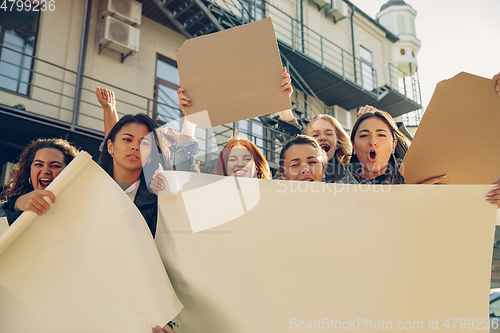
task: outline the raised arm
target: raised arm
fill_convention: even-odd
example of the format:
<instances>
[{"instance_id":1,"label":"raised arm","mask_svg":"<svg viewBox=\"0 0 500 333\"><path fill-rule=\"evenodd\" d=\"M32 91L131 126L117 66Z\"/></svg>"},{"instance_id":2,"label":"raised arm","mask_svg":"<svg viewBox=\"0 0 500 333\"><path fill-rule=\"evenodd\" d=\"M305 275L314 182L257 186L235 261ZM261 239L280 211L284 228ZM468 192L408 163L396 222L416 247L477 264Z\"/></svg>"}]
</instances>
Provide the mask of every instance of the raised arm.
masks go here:
<instances>
[{"instance_id":1,"label":"raised arm","mask_svg":"<svg viewBox=\"0 0 500 333\"><path fill-rule=\"evenodd\" d=\"M194 133L196 125L188 121L186 117L184 117L183 126L182 126L179 138L177 141L177 146L179 146L190 143L194 137ZM191 105L189 97L184 94L184 90L181 86L177 91L178 96L179 100L178 106L185 115L185 107Z\"/></svg>"},{"instance_id":2,"label":"raised arm","mask_svg":"<svg viewBox=\"0 0 500 333\"><path fill-rule=\"evenodd\" d=\"M113 127L118 121L119 119L116 108L115 101L114 92L115 91L97 87L96 90L96 96L99 102L103 108L103 113L104 127L105 139Z\"/></svg>"},{"instance_id":3,"label":"raised arm","mask_svg":"<svg viewBox=\"0 0 500 333\"><path fill-rule=\"evenodd\" d=\"M284 78L281 84L282 88L282 92L283 91L287 92L289 97L290 97L293 92L293 88L291 85L291 78L289 74L286 70L286 67L283 67L283 71L282 76ZM293 115L291 110L286 110L284 111L278 112L279 117L284 121L286 121L290 123L298 124L298 122L295 116Z\"/></svg>"}]
</instances>

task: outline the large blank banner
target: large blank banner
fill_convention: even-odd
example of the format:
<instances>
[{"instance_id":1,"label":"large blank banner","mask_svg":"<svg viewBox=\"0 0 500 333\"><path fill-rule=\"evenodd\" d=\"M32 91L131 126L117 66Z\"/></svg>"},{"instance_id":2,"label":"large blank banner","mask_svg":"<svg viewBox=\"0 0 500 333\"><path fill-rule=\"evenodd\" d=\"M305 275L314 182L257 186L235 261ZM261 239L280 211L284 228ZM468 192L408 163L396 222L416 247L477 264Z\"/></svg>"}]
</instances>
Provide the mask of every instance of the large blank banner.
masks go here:
<instances>
[{"instance_id":1,"label":"large blank banner","mask_svg":"<svg viewBox=\"0 0 500 333\"><path fill-rule=\"evenodd\" d=\"M176 292L184 307L177 320L181 323L178 332L215 332L219 333L321 331L359 331L402 330L432 332L467 331L488 331L489 321L488 302L496 207L486 202L485 194L493 186L479 185L421 185L367 186L234 178L178 172L163 172L169 182L167 188L159 198L159 221L156 242Z\"/></svg>"},{"instance_id":2,"label":"large blank banner","mask_svg":"<svg viewBox=\"0 0 500 333\"><path fill-rule=\"evenodd\" d=\"M2 235L8 228L8 222L6 217L0 217L0 235Z\"/></svg>"},{"instance_id":3,"label":"large blank banner","mask_svg":"<svg viewBox=\"0 0 500 333\"><path fill-rule=\"evenodd\" d=\"M174 293L148 227L134 204L110 177L95 163L87 153L81 152L48 187L56 196L56 201L41 217L32 212L24 212L0 237L0 332L11 333L35 332L40 333L114 333L149 333L154 325L162 326L176 316L182 307Z\"/></svg>"}]
</instances>

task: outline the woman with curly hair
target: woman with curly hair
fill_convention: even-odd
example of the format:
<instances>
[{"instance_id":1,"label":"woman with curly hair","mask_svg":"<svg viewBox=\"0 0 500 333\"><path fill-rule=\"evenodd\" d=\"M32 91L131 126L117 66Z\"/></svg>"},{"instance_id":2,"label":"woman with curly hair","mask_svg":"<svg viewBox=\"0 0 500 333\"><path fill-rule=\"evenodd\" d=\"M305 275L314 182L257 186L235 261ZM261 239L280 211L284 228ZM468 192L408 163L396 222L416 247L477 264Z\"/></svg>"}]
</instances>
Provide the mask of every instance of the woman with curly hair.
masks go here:
<instances>
[{"instance_id":1,"label":"woman with curly hair","mask_svg":"<svg viewBox=\"0 0 500 333\"><path fill-rule=\"evenodd\" d=\"M10 226L20 215L24 211L32 211L40 215L50 208L49 204L43 197L48 197L54 203L56 199L54 195L51 191L45 189L73 159L79 152L72 144L64 139L51 139L38 139L30 143L20 155L18 163L15 165L11 182L1 194L0 198L6 201L2 207L7 217Z\"/></svg>"}]
</instances>

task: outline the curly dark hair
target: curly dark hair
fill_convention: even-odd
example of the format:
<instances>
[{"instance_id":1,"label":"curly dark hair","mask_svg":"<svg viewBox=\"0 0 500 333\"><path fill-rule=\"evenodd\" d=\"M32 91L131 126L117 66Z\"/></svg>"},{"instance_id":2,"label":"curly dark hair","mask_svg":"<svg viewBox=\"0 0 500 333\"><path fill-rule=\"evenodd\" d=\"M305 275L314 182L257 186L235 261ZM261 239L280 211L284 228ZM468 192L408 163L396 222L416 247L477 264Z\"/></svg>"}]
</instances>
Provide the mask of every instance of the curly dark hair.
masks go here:
<instances>
[{"instance_id":1,"label":"curly dark hair","mask_svg":"<svg viewBox=\"0 0 500 333\"><path fill-rule=\"evenodd\" d=\"M17 163L14 168L11 182L0 195L1 199L5 200L10 196L18 194L23 195L34 190L33 186L28 182L30 175L32 163L38 150L45 148L51 148L59 150L63 153L66 165L68 165L79 152L77 148L67 141L63 139L50 138L50 139L40 138L31 142L20 155Z\"/></svg>"}]
</instances>

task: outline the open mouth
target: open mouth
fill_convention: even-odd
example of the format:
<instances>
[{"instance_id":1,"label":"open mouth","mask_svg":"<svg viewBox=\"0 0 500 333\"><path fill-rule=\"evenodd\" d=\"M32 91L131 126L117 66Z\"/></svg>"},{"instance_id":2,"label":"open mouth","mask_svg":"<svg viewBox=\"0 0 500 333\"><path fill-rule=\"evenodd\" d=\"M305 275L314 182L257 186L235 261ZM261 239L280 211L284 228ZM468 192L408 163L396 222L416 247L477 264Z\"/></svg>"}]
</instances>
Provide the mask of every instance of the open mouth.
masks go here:
<instances>
[{"instance_id":1,"label":"open mouth","mask_svg":"<svg viewBox=\"0 0 500 333\"><path fill-rule=\"evenodd\" d=\"M139 157L135 155L131 154L126 156L128 157L128 158L134 161L140 160L139 159Z\"/></svg>"},{"instance_id":2,"label":"open mouth","mask_svg":"<svg viewBox=\"0 0 500 333\"><path fill-rule=\"evenodd\" d=\"M235 170L234 174L238 177L241 177L246 175L247 171L243 169L237 169L239 170Z\"/></svg>"},{"instance_id":3,"label":"open mouth","mask_svg":"<svg viewBox=\"0 0 500 333\"><path fill-rule=\"evenodd\" d=\"M369 154L369 158L370 162L374 162L376 160L377 154L375 150L370 150Z\"/></svg>"},{"instance_id":4,"label":"open mouth","mask_svg":"<svg viewBox=\"0 0 500 333\"><path fill-rule=\"evenodd\" d=\"M53 179L45 178L41 178L40 180L39 178L39 183L41 188L44 189L53 181Z\"/></svg>"},{"instance_id":5,"label":"open mouth","mask_svg":"<svg viewBox=\"0 0 500 333\"><path fill-rule=\"evenodd\" d=\"M320 147L327 153L329 152L330 148L331 147L327 144L320 144Z\"/></svg>"}]
</instances>

